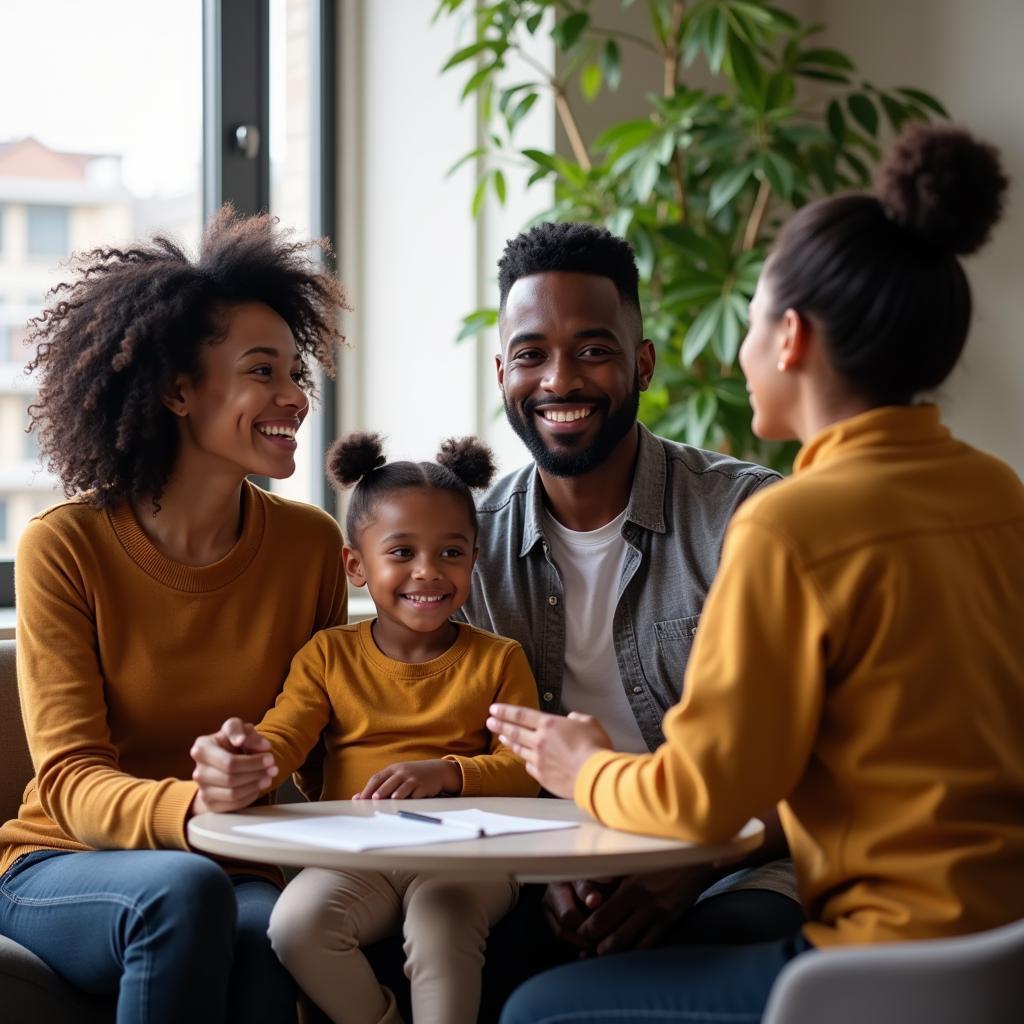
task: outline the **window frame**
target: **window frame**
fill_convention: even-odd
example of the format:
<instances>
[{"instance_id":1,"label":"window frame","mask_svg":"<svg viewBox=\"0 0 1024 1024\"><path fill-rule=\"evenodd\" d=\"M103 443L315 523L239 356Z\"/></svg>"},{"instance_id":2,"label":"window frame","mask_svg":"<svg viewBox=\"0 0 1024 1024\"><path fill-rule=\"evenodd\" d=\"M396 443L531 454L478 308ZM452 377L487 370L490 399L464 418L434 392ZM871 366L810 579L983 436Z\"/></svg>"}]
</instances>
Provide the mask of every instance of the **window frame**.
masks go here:
<instances>
[{"instance_id":1,"label":"window frame","mask_svg":"<svg viewBox=\"0 0 1024 1024\"><path fill-rule=\"evenodd\" d=\"M203 96L202 192L204 221L226 201L243 213L263 212L270 208L269 110L270 64L270 0L202 0ZM311 74L318 87L313 90L312 156L314 208L311 212L314 233L336 238L337 220L337 98L337 0L312 0ZM0 559L0 607L14 606L14 561ZM332 430L336 421L338 381L325 380L320 398L326 422ZM246 157L235 140L235 127L252 124L259 132L259 149L254 157ZM331 513L337 515L336 497L330 487L323 487L321 504Z\"/></svg>"}]
</instances>

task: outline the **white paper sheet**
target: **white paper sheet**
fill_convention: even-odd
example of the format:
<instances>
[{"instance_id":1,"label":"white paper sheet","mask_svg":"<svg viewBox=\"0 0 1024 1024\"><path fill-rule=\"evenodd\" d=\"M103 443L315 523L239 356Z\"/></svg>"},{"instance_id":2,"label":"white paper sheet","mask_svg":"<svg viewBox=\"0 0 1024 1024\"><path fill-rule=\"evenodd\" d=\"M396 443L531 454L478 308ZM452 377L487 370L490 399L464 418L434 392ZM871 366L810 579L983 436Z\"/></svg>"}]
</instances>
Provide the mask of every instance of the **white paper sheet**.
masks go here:
<instances>
[{"instance_id":1,"label":"white paper sheet","mask_svg":"<svg viewBox=\"0 0 1024 1024\"><path fill-rule=\"evenodd\" d=\"M477 809L467 809L434 815L445 823L437 824L399 817L396 813L375 812L374 816L348 815L298 817L261 824L234 826L233 831L266 839L350 851L384 848L408 847L478 838L478 831L482 830L487 837L500 835L565 829L579 827L576 821L529 818L487 812Z\"/></svg>"}]
</instances>

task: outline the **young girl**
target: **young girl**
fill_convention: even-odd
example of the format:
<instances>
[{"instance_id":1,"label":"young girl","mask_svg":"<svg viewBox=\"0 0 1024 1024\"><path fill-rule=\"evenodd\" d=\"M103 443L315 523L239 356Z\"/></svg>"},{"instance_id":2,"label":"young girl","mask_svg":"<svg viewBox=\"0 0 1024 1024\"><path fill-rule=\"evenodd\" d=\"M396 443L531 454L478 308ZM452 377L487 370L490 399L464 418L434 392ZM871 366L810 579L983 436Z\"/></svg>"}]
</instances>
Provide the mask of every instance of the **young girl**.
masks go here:
<instances>
[{"instance_id":1,"label":"young girl","mask_svg":"<svg viewBox=\"0 0 1024 1024\"><path fill-rule=\"evenodd\" d=\"M956 364L966 338L971 307L968 283L957 257L980 248L998 217L1006 183L994 151L955 127L917 126L900 139L882 169L880 195L855 194L822 200L801 209L784 230L761 276L741 354L759 437L801 439L794 476L745 502L731 524L687 673L682 704L664 718L664 746L644 758L614 753L597 723L551 719L523 709L496 708L492 722L548 789L576 800L608 826L711 842L731 835L759 808L779 802L809 923L795 940L730 950L691 949L632 954L550 972L521 988L504 1009L503 1024L634 1020L656 1009L668 1019L758 1021L773 981L788 959L811 948L961 935L992 928L1024 917L1024 754L1019 737L1024 708L1024 489L1009 466L952 438L933 405L915 404L915 397L940 385Z\"/></svg>"},{"instance_id":2,"label":"young girl","mask_svg":"<svg viewBox=\"0 0 1024 1024\"><path fill-rule=\"evenodd\" d=\"M537 707L536 685L519 643L450 620L468 596L476 550L477 522L471 488L485 487L494 473L489 450L472 438L444 443L436 463L384 463L379 437L362 433L336 443L328 459L331 476L340 488L356 482L346 521L345 569L356 586L367 585L378 612L375 621L321 631L296 655L280 698L256 729L269 743L274 765L254 785L267 784L272 773L282 780L301 765L325 728L324 799L393 799L464 795L536 796L538 789L519 758L490 737L485 724L489 704L495 699ZM360 948L402 930L416 1024L471 1024L477 1019L483 951L489 929L514 903L518 889L512 881L461 882L402 871L373 872L306 869L286 888L271 917L270 936L275 951L310 997L337 1022L364 1024L398 1021L393 994L379 985ZM246 806L253 794L219 806L219 810ZM247 758L235 757L241 772Z\"/></svg>"}]
</instances>

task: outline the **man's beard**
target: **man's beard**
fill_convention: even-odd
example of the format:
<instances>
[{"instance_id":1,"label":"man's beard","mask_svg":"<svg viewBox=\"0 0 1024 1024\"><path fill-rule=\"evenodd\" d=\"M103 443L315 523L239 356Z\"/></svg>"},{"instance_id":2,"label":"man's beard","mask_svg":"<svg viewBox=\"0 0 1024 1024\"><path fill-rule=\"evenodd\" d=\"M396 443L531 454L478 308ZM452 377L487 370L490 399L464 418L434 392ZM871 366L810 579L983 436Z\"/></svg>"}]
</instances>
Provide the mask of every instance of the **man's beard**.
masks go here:
<instances>
[{"instance_id":1,"label":"man's beard","mask_svg":"<svg viewBox=\"0 0 1024 1024\"><path fill-rule=\"evenodd\" d=\"M632 392L617 409L610 411L610 401L606 398L599 401L590 416L602 415L604 419L597 436L589 447L579 451L565 452L553 451L545 443L534 421L534 412L539 408L572 402L556 403L531 398L524 403L522 414L503 396L506 415L512 428L527 447L539 468L555 476L572 477L585 474L597 468L607 459L618 444L629 432L636 421L640 397L639 375L635 374Z\"/></svg>"}]
</instances>

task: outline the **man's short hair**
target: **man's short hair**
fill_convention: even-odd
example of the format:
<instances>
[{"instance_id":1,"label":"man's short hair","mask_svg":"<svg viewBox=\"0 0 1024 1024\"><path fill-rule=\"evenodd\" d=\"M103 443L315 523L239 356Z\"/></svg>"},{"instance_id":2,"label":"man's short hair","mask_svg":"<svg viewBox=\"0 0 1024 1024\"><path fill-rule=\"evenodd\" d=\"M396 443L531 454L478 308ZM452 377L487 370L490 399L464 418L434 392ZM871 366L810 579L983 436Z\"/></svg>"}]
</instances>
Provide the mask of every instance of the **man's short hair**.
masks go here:
<instances>
[{"instance_id":1,"label":"man's short hair","mask_svg":"<svg viewBox=\"0 0 1024 1024\"><path fill-rule=\"evenodd\" d=\"M499 276L500 307L503 312L509 291L520 278L540 273L556 271L585 273L608 278L614 283L622 301L641 315L638 287L638 273L633 249L628 242L605 229L587 223L558 223L544 222L508 241L498 264Z\"/></svg>"}]
</instances>

